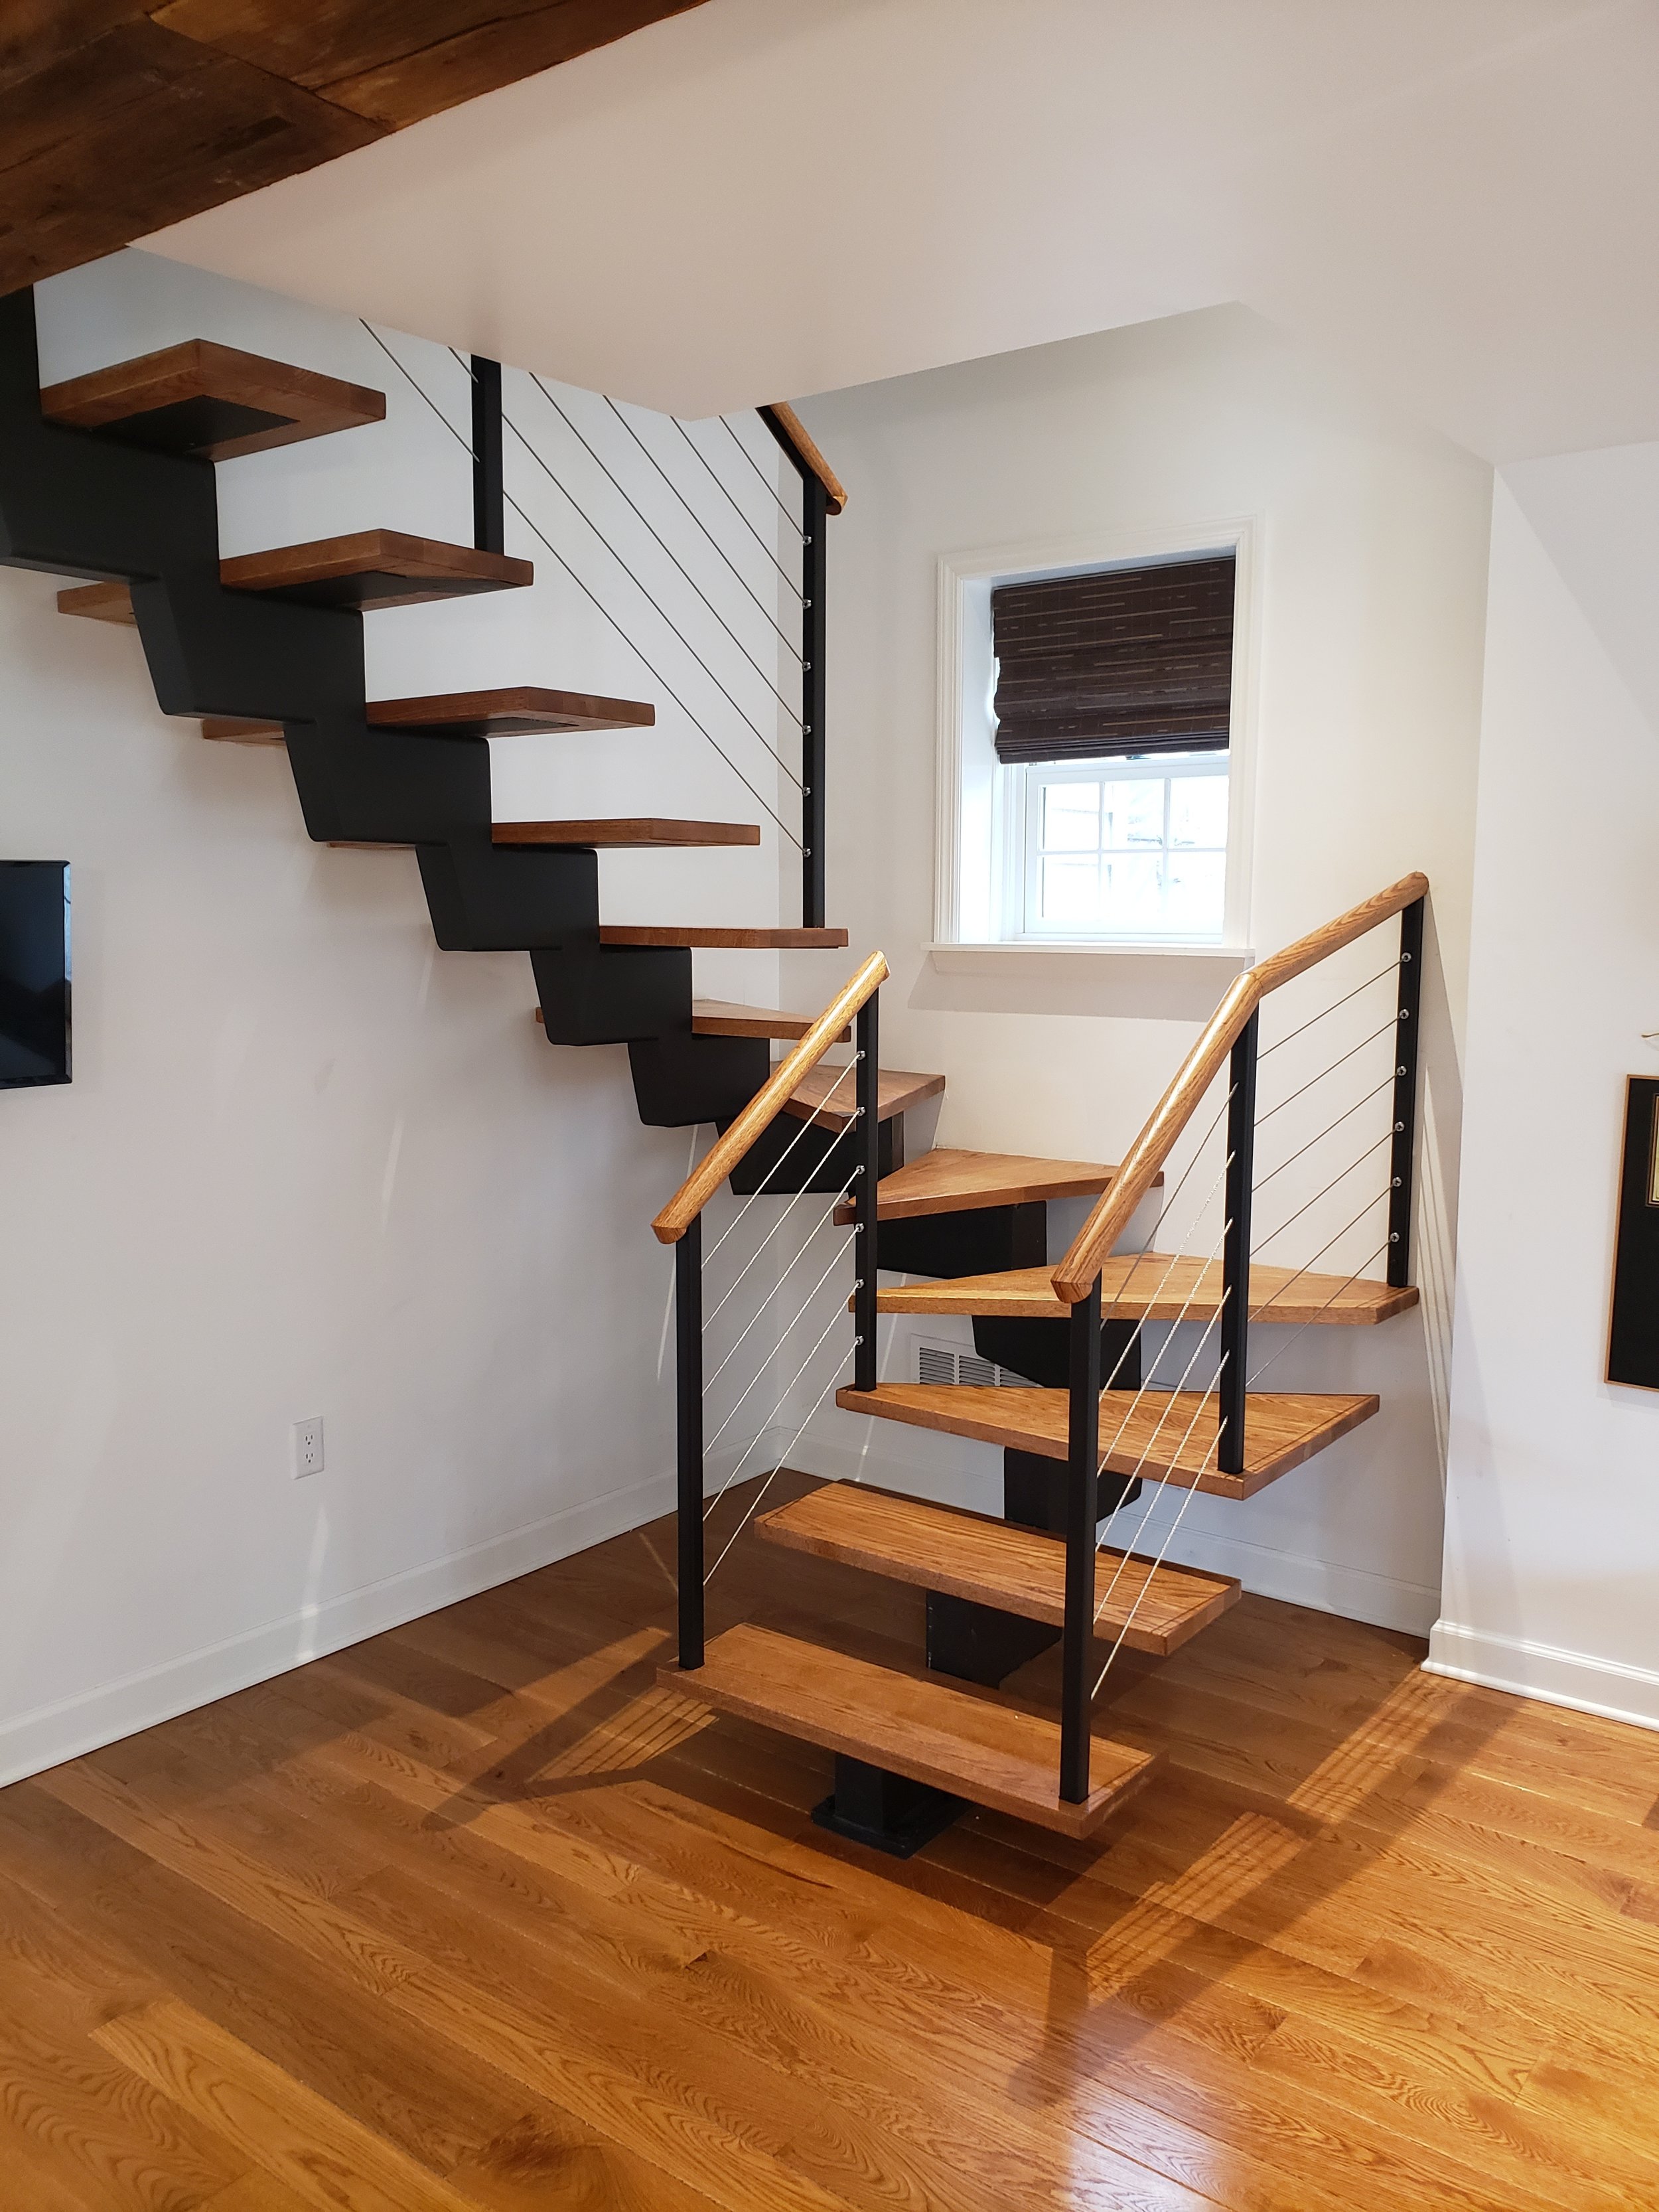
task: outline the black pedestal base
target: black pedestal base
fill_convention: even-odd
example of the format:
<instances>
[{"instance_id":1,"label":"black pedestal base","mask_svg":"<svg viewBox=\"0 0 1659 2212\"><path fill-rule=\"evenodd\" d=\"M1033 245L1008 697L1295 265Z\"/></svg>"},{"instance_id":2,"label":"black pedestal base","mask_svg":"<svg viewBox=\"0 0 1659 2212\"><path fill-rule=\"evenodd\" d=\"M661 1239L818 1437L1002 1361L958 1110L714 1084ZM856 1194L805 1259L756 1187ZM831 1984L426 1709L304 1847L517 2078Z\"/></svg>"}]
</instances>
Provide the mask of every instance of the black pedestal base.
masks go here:
<instances>
[{"instance_id":1,"label":"black pedestal base","mask_svg":"<svg viewBox=\"0 0 1659 2212\"><path fill-rule=\"evenodd\" d=\"M987 1686L998 1687L1009 1674L1059 1640L1061 1631L1051 1626L947 1593L929 1589L927 1594L927 1655L929 1669Z\"/></svg>"},{"instance_id":2,"label":"black pedestal base","mask_svg":"<svg viewBox=\"0 0 1659 2212\"><path fill-rule=\"evenodd\" d=\"M967 1802L935 1788L844 1755L836 1755L834 1793L811 1810L814 1823L835 1833L896 1857L908 1858L945 1830L967 1808Z\"/></svg>"}]
</instances>

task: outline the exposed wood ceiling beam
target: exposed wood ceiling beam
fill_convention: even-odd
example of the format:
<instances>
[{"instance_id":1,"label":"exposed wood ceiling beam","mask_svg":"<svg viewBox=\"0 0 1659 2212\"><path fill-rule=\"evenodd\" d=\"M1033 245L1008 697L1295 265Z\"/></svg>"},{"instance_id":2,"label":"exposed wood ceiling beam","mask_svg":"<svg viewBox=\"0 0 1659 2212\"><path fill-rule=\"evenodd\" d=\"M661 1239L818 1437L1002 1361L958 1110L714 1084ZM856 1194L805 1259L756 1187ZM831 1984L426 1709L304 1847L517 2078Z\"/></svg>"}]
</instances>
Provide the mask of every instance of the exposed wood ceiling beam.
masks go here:
<instances>
[{"instance_id":1,"label":"exposed wood ceiling beam","mask_svg":"<svg viewBox=\"0 0 1659 2212\"><path fill-rule=\"evenodd\" d=\"M107 253L158 228L313 167L440 112L702 4L703 0L9 0L0 16L0 295Z\"/></svg>"}]
</instances>

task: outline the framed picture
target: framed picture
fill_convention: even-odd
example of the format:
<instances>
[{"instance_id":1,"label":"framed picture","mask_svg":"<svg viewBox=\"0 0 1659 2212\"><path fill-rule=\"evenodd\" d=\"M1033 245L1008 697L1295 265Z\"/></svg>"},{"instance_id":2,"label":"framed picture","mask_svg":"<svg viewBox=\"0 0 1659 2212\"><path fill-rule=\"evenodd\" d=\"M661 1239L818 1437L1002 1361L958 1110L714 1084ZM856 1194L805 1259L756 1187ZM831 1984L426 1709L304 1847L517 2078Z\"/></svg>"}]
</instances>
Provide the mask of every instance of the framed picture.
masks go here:
<instances>
[{"instance_id":1,"label":"framed picture","mask_svg":"<svg viewBox=\"0 0 1659 2212\"><path fill-rule=\"evenodd\" d=\"M15 1089L69 1083L71 1078L70 868L64 861L0 860L0 1088Z\"/></svg>"},{"instance_id":2,"label":"framed picture","mask_svg":"<svg viewBox=\"0 0 1659 2212\"><path fill-rule=\"evenodd\" d=\"M1607 1377L1610 1382L1659 1390L1659 1077L1628 1078Z\"/></svg>"}]
</instances>

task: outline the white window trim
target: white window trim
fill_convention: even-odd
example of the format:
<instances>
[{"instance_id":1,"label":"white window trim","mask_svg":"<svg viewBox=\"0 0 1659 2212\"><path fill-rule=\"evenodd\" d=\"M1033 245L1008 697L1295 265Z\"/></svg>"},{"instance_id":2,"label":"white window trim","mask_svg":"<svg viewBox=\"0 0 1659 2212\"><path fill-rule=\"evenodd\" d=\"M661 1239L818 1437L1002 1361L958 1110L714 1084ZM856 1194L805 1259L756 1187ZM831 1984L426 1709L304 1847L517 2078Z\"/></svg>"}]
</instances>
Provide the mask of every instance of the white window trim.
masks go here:
<instances>
[{"instance_id":1,"label":"white window trim","mask_svg":"<svg viewBox=\"0 0 1659 2212\"><path fill-rule=\"evenodd\" d=\"M1224 934L1135 933L1104 929L1066 933L1036 924L1031 916L1040 863L1037 835L1037 811L1030 800L1034 781L1046 784L1056 781L1098 781L1112 776L1144 775L1147 780L1170 782L1193 775L1231 778L1230 752L1213 751L1187 756L1041 761L1022 763L1005 781L1011 797L1011 813L1005 828L1003 859L1007 878L1002 899L1006 941L1035 945L1055 944L1212 948L1224 942Z\"/></svg>"},{"instance_id":2,"label":"white window trim","mask_svg":"<svg viewBox=\"0 0 1659 2212\"><path fill-rule=\"evenodd\" d=\"M1258 618L1255 550L1260 526L1255 517L1234 517L1182 525L1142 526L1100 533L965 550L942 556L938 562L936 800L934 947L1006 947L1018 951L1083 950L1134 955L1159 951L1206 956L1248 951L1255 813ZM1101 935L1072 939L990 929L985 897L963 880L964 830L986 840L988 854L1008 851L1010 839L998 817L1003 779L993 779L988 791L973 787L964 772L971 720L981 730L988 710L989 678L988 605L990 588L997 582L1136 562L1229 552L1236 558L1226 902L1222 937L1218 941ZM993 885L1000 906L1008 886Z\"/></svg>"}]
</instances>

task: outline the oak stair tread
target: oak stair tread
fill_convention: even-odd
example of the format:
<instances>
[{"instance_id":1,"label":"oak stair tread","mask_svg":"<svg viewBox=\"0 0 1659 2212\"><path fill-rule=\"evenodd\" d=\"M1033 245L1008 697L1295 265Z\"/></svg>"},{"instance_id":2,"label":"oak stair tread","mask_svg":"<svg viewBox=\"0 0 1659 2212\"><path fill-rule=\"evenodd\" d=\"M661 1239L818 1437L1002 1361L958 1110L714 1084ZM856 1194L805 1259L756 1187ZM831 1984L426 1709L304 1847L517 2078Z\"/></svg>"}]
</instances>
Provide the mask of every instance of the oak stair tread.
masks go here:
<instances>
[{"instance_id":1,"label":"oak stair tread","mask_svg":"<svg viewBox=\"0 0 1659 2212\"><path fill-rule=\"evenodd\" d=\"M360 612L433 603L485 592L527 586L534 581L532 563L513 556L416 538L390 530L369 530L338 538L226 558L219 565L223 586L276 599ZM101 582L59 592L58 612L130 625L134 620L129 584Z\"/></svg>"},{"instance_id":2,"label":"oak stair tread","mask_svg":"<svg viewBox=\"0 0 1659 2212\"><path fill-rule=\"evenodd\" d=\"M390 530L375 529L222 559L220 579L226 587L306 604L367 611L380 608L418 605L501 589L526 587L534 581L532 562L503 554L427 539Z\"/></svg>"},{"instance_id":3,"label":"oak stair tread","mask_svg":"<svg viewBox=\"0 0 1659 2212\"><path fill-rule=\"evenodd\" d=\"M692 1030L695 1034L736 1037L798 1041L805 1036L817 1017L714 1000L697 1000L693 1001ZM850 1028L842 1030L835 1042L845 1042L850 1035Z\"/></svg>"},{"instance_id":4,"label":"oak stair tread","mask_svg":"<svg viewBox=\"0 0 1659 2212\"><path fill-rule=\"evenodd\" d=\"M383 392L204 339L195 338L57 384L41 392L42 416L63 426L100 433L123 443L221 461L382 421L387 410Z\"/></svg>"},{"instance_id":5,"label":"oak stair tread","mask_svg":"<svg viewBox=\"0 0 1659 2212\"><path fill-rule=\"evenodd\" d=\"M526 685L485 690L373 702L367 709L371 726L450 738L485 739L495 736L595 731L654 726L655 708L652 703Z\"/></svg>"},{"instance_id":6,"label":"oak stair tread","mask_svg":"<svg viewBox=\"0 0 1659 2212\"><path fill-rule=\"evenodd\" d=\"M849 1127L856 1110L856 1079L848 1066L820 1063L804 1077L781 1109L799 1119L816 1119L821 1127L839 1130ZM903 1113L945 1089L945 1076L882 1068L878 1078L878 1120L885 1120Z\"/></svg>"},{"instance_id":7,"label":"oak stair tread","mask_svg":"<svg viewBox=\"0 0 1659 2212\"><path fill-rule=\"evenodd\" d=\"M796 927L757 927L691 925L602 925L599 933L601 945L644 948L736 949L776 950L837 949L846 947L849 934L845 928Z\"/></svg>"},{"instance_id":8,"label":"oak stair tread","mask_svg":"<svg viewBox=\"0 0 1659 2212\"><path fill-rule=\"evenodd\" d=\"M276 745L286 744L285 731L283 723L243 718L221 716L203 718L199 725L201 736L207 740L250 744Z\"/></svg>"},{"instance_id":9,"label":"oak stair tread","mask_svg":"<svg viewBox=\"0 0 1659 2212\"><path fill-rule=\"evenodd\" d=\"M703 1704L1075 1838L1085 1837L1146 1782L1158 1764L1157 1755L1099 1738L1092 1738L1090 1796L1082 1804L1067 1804L1058 1796L1060 1732L1056 1723L928 1679L914 1677L754 1626L730 1628L708 1644L701 1668L662 1668L658 1680Z\"/></svg>"},{"instance_id":10,"label":"oak stair tread","mask_svg":"<svg viewBox=\"0 0 1659 2212\"><path fill-rule=\"evenodd\" d=\"M56 597L58 613L131 627L137 625L128 583L106 580L61 589Z\"/></svg>"},{"instance_id":11,"label":"oak stair tread","mask_svg":"<svg viewBox=\"0 0 1659 2212\"><path fill-rule=\"evenodd\" d=\"M1367 1326L1379 1323L1418 1304L1418 1289L1255 1263L1249 1271L1249 1311L1251 1321L1302 1326ZM1102 1310L1111 1319L1163 1322L1212 1321L1221 1310L1222 1269L1219 1262L1151 1252L1114 1255L1102 1267ZM1054 1292L1052 1267L1048 1265L879 1290L879 1310L892 1312L1065 1320L1073 1310Z\"/></svg>"},{"instance_id":12,"label":"oak stair tread","mask_svg":"<svg viewBox=\"0 0 1659 2212\"><path fill-rule=\"evenodd\" d=\"M662 817L629 817L544 821L500 821L492 825L492 842L500 847L578 847L614 849L669 848L720 848L758 846L760 840L759 826L738 823L684 820Z\"/></svg>"},{"instance_id":13,"label":"oak stair tread","mask_svg":"<svg viewBox=\"0 0 1659 2212\"><path fill-rule=\"evenodd\" d=\"M652 703L520 685L495 690L370 702L365 714L370 726L449 739L485 740L493 736L580 732L653 726L656 712ZM202 722L204 738L243 743L281 743L285 736L282 723L215 716ZM131 621L131 597L124 599L125 618Z\"/></svg>"},{"instance_id":14,"label":"oak stair tread","mask_svg":"<svg viewBox=\"0 0 1659 2212\"><path fill-rule=\"evenodd\" d=\"M1215 1465L1218 1413L1214 1393L1112 1390L1102 1394L1098 1443L1103 1469L1233 1498L1247 1498L1357 1427L1379 1410L1377 1395L1253 1392L1249 1395L1244 1427L1244 1471L1224 1474ZM970 1385L883 1384L868 1392L848 1387L837 1391L836 1404L845 1409L1060 1460L1067 1458L1068 1393L1063 1389Z\"/></svg>"},{"instance_id":15,"label":"oak stair tread","mask_svg":"<svg viewBox=\"0 0 1659 2212\"><path fill-rule=\"evenodd\" d=\"M878 1187L878 1219L920 1218L953 1212L1100 1194L1107 1188L1118 1171L1115 1165L939 1147L920 1156L883 1177ZM855 1218L855 1208L849 1201L836 1210L836 1222L845 1225Z\"/></svg>"},{"instance_id":16,"label":"oak stair tread","mask_svg":"<svg viewBox=\"0 0 1659 2212\"><path fill-rule=\"evenodd\" d=\"M832 1481L757 1519L755 1529L763 1539L925 1589L934 1589L1054 1626L1063 1626L1066 1545L1060 1538L1002 1520L936 1505L860 1484ZM1153 1656L1167 1656L1226 1611L1241 1595L1237 1579L1103 1548L1097 1553L1097 1634Z\"/></svg>"}]
</instances>

